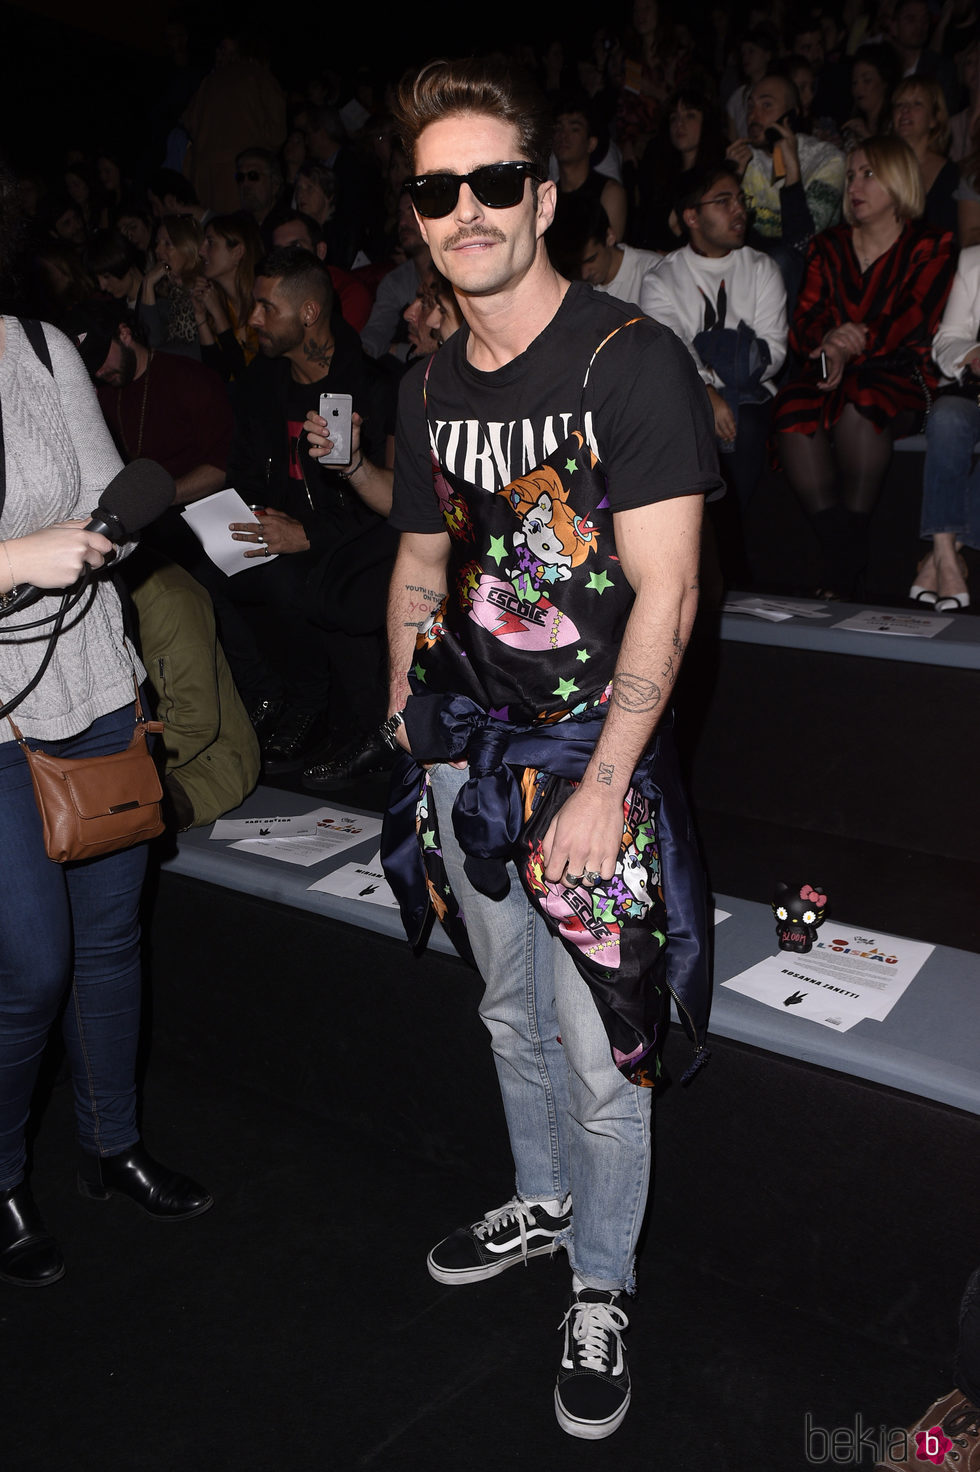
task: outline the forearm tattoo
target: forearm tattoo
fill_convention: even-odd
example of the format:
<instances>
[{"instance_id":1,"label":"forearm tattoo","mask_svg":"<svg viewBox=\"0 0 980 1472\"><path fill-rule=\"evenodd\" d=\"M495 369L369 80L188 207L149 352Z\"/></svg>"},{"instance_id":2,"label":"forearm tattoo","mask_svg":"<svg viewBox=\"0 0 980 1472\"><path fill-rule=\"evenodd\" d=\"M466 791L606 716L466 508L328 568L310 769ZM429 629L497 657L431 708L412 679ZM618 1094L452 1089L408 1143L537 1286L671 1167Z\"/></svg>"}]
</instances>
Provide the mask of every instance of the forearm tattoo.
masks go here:
<instances>
[{"instance_id":1,"label":"forearm tattoo","mask_svg":"<svg viewBox=\"0 0 980 1472\"><path fill-rule=\"evenodd\" d=\"M611 763L600 762L598 774L596 780L598 783L611 786L615 771L615 766Z\"/></svg>"},{"instance_id":2,"label":"forearm tattoo","mask_svg":"<svg viewBox=\"0 0 980 1472\"><path fill-rule=\"evenodd\" d=\"M626 711L634 714L647 713L656 709L662 698L662 690L655 682L631 673L623 672L613 675L611 697L613 704Z\"/></svg>"},{"instance_id":3,"label":"forearm tattoo","mask_svg":"<svg viewBox=\"0 0 980 1472\"><path fill-rule=\"evenodd\" d=\"M661 673L661 677L668 687L672 687L675 681L683 654L686 647L684 641L680 638L679 630L675 628L672 639L672 645L673 653L667 655Z\"/></svg>"},{"instance_id":4,"label":"forearm tattoo","mask_svg":"<svg viewBox=\"0 0 980 1472\"><path fill-rule=\"evenodd\" d=\"M425 626L432 613L439 607L445 595L418 585L404 585L408 596L407 613L419 615L414 618L410 616L405 622L404 627L420 630Z\"/></svg>"}]
</instances>

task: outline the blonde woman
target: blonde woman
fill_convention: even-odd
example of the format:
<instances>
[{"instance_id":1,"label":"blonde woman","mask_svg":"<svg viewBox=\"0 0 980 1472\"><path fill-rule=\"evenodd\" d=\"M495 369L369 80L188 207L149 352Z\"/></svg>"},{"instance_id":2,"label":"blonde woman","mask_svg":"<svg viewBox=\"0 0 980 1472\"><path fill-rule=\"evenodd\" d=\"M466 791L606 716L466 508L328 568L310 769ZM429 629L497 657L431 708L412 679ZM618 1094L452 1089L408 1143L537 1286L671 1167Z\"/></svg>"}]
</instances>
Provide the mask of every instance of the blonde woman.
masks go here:
<instances>
[{"instance_id":1,"label":"blonde woman","mask_svg":"<svg viewBox=\"0 0 980 1472\"><path fill-rule=\"evenodd\" d=\"M891 110L892 132L910 146L920 166L925 192L924 222L955 233L957 227L957 210L955 194L959 181L958 168L947 158L950 142L949 114L941 87L933 78L911 77L900 82L893 92Z\"/></svg>"},{"instance_id":2,"label":"blonde woman","mask_svg":"<svg viewBox=\"0 0 980 1472\"><path fill-rule=\"evenodd\" d=\"M917 431L938 381L930 349L953 278L952 236L922 223L925 190L914 152L897 137L868 138L847 156L843 212L846 223L817 235L809 246L804 279L788 336L797 371L776 397L773 421L777 451L789 481L811 522L820 547L822 566L818 596L852 597L866 562L868 527L890 461L894 438Z\"/></svg>"}]
</instances>

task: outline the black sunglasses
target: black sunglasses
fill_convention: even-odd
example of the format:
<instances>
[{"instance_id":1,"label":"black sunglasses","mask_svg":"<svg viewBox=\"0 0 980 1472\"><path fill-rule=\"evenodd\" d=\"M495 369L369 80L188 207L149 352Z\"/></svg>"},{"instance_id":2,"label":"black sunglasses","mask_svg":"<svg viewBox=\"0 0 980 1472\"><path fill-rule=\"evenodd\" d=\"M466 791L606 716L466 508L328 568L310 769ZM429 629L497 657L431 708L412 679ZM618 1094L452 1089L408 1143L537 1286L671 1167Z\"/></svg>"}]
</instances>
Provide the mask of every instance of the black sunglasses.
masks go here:
<instances>
[{"instance_id":1,"label":"black sunglasses","mask_svg":"<svg viewBox=\"0 0 980 1472\"><path fill-rule=\"evenodd\" d=\"M524 182L527 177L542 182L531 164L524 162L502 162L482 166L465 175L449 173L436 173L417 176L408 180L405 186L418 213L425 218L442 218L449 214L456 205L461 185L467 183L481 205L494 209L511 208L520 203L524 193Z\"/></svg>"}]
</instances>

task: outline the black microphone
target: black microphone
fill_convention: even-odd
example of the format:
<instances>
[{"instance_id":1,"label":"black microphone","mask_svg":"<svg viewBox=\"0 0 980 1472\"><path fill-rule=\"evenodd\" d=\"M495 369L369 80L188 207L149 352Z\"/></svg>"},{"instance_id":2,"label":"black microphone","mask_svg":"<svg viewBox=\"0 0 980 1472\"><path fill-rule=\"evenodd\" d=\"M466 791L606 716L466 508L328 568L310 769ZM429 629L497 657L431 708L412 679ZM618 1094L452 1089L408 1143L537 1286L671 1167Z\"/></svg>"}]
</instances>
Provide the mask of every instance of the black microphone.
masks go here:
<instances>
[{"instance_id":1,"label":"black microphone","mask_svg":"<svg viewBox=\"0 0 980 1472\"><path fill-rule=\"evenodd\" d=\"M162 466L153 460L143 458L129 462L113 479L102 493L85 529L103 535L118 545L130 539L136 533L156 519L173 504L176 494L175 480Z\"/></svg>"},{"instance_id":2,"label":"black microphone","mask_svg":"<svg viewBox=\"0 0 980 1472\"><path fill-rule=\"evenodd\" d=\"M144 527L159 517L174 502L176 491L174 479L159 463L142 457L127 464L113 479L102 493L85 529L102 535L117 545L124 543ZM3 606L4 618L45 594L49 595L55 590L38 588L30 584L20 584L14 597ZM91 575L92 570L86 567L76 587ZM115 561L115 552L110 552L104 559L106 566Z\"/></svg>"}]
</instances>

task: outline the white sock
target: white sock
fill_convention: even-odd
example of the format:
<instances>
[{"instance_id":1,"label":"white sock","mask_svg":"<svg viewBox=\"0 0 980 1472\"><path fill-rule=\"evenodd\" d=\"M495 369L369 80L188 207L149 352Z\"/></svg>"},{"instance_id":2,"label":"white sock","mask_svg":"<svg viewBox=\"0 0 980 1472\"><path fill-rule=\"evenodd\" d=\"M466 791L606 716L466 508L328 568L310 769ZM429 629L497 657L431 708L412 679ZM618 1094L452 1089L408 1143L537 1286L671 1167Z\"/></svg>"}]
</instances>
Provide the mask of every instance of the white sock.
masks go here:
<instances>
[{"instance_id":1,"label":"white sock","mask_svg":"<svg viewBox=\"0 0 980 1472\"><path fill-rule=\"evenodd\" d=\"M556 1217L567 1214L571 1205L570 1197L566 1196L563 1202L557 1198L525 1198L526 1204L539 1206L551 1216Z\"/></svg>"}]
</instances>

